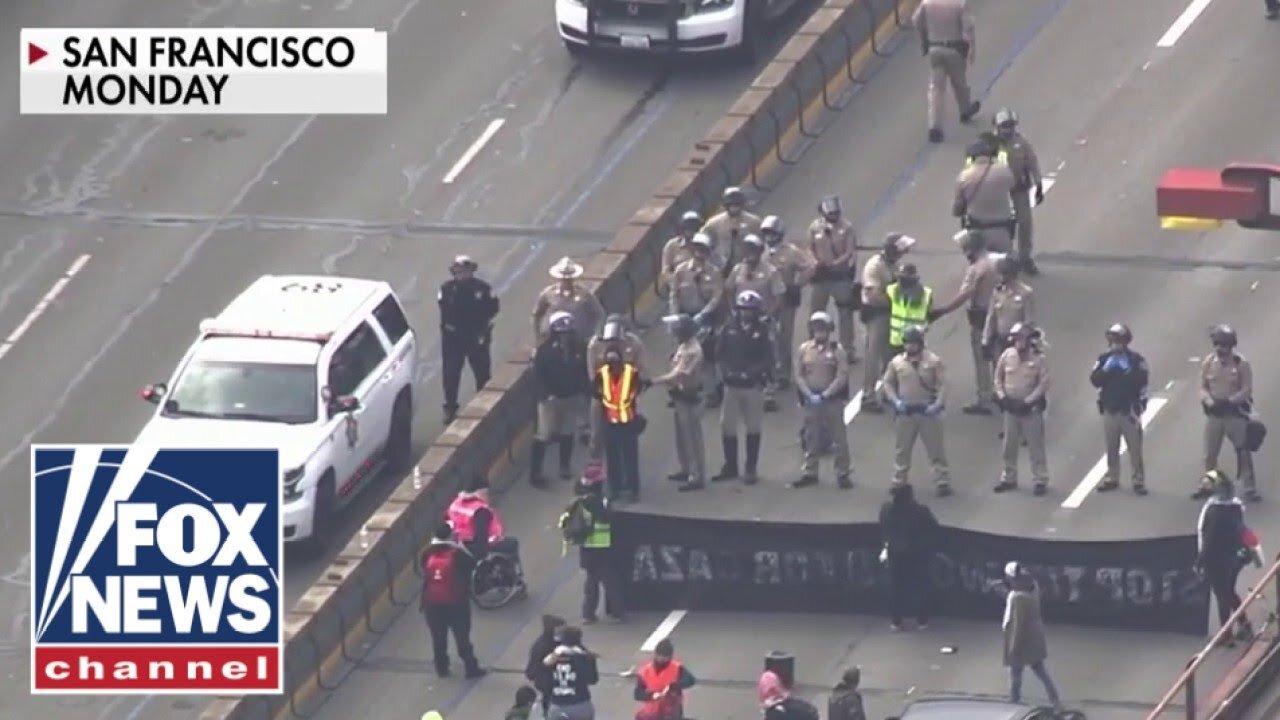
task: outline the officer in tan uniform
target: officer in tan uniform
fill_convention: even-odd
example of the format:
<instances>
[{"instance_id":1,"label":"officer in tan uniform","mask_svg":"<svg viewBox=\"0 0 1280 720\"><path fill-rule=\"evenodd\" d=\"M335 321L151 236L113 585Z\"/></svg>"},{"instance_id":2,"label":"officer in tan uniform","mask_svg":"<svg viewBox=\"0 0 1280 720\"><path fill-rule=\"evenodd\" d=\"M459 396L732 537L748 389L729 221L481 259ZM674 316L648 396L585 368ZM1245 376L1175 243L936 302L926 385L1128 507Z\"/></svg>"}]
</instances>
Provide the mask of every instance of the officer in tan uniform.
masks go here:
<instances>
[{"instance_id":1,"label":"officer in tan uniform","mask_svg":"<svg viewBox=\"0 0 1280 720\"><path fill-rule=\"evenodd\" d=\"M897 282L897 264L915 243L915 239L900 233L890 233L886 237L881 251L870 257L863 267L861 287L862 305L860 312L866 335L863 387L861 393L861 412L882 413L884 408L879 401L876 387L890 359L889 346L891 304L887 294L888 287Z\"/></svg>"},{"instance_id":2,"label":"officer in tan uniform","mask_svg":"<svg viewBox=\"0 0 1280 720\"><path fill-rule=\"evenodd\" d=\"M536 300L532 315L536 344L541 344L550 331L545 319L552 313L561 311L570 313L574 319L576 331L579 337L586 338L595 334L606 315L601 304L594 294L576 285L575 280L583 275L584 267L564 256L548 272L557 281L544 289Z\"/></svg>"},{"instance_id":3,"label":"officer in tan uniform","mask_svg":"<svg viewBox=\"0 0 1280 720\"><path fill-rule=\"evenodd\" d=\"M1042 496L1046 494L1049 480L1048 474L1044 416L1047 405L1046 395L1050 382L1047 359L1036 341L1037 332L1031 324L1017 323L1010 332L1012 345L997 358L994 376L994 382L997 401L1004 413L1003 434L1003 453L1004 469L1000 480L993 489L999 494L1017 488L1018 460L1021 445L1025 441L1028 449L1035 495Z\"/></svg>"},{"instance_id":4,"label":"officer in tan uniform","mask_svg":"<svg viewBox=\"0 0 1280 720\"><path fill-rule=\"evenodd\" d=\"M810 312L827 312L829 303L835 301L840 345L848 351L850 364L856 362L854 313L861 307L861 298L857 280L857 238L851 223L843 218L839 197L827 196L818 205L819 216L809 226L809 251L817 263L811 281L811 295Z\"/></svg>"},{"instance_id":5,"label":"officer in tan uniform","mask_svg":"<svg viewBox=\"0 0 1280 720\"><path fill-rule=\"evenodd\" d=\"M1016 113L1007 108L1002 108L992 117L1000 145L1000 150L1005 156L1007 163L1017 182L1013 190L1012 200L1016 221L1016 253L1023 272L1033 276L1038 274L1039 270L1032 257L1033 245L1032 192L1034 188L1034 202L1037 207L1044 199L1044 184L1038 156L1033 146L1017 129L1019 121Z\"/></svg>"},{"instance_id":6,"label":"officer in tan uniform","mask_svg":"<svg viewBox=\"0 0 1280 720\"><path fill-rule=\"evenodd\" d=\"M1020 280L1018 264L1014 258L1006 256L996 261L996 269L1001 279L992 293L983 331L983 346L987 357L994 361L1008 345L1011 331L1016 324L1021 323L1034 327L1036 323L1035 293L1031 287Z\"/></svg>"},{"instance_id":7,"label":"officer in tan uniform","mask_svg":"<svg viewBox=\"0 0 1280 720\"><path fill-rule=\"evenodd\" d=\"M960 247L968 263L959 289L953 299L935 310L935 317L944 316L964 306L969 327L970 345L976 378L977 402L962 409L964 413L974 415L991 415L994 396L992 385L992 364L984 347L985 343L984 332L992 297L1000 278L996 268L996 261L986 249L984 236L979 231L961 230L954 238Z\"/></svg>"},{"instance_id":8,"label":"officer in tan uniform","mask_svg":"<svg viewBox=\"0 0 1280 720\"><path fill-rule=\"evenodd\" d=\"M928 88L928 137L931 142L941 142L943 138L941 119L941 107L945 83L950 82L962 124L968 122L980 111L980 102L973 99L966 72L976 59L976 36L974 22L965 0L923 0L913 15L912 21L917 30L923 54L928 58L930 69L930 80Z\"/></svg>"},{"instance_id":9,"label":"officer in tan uniform","mask_svg":"<svg viewBox=\"0 0 1280 720\"><path fill-rule=\"evenodd\" d=\"M826 440L833 446L837 486L843 489L852 488L850 449L842 412L849 398L847 354L833 338L834 324L826 312L815 312L810 316L808 324L811 339L801 344L794 359L796 391L804 408L804 453L800 478L790 484L794 489L818 485L819 457Z\"/></svg>"},{"instance_id":10,"label":"officer in tan uniform","mask_svg":"<svg viewBox=\"0 0 1280 720\"><path fill-rule=\"evenodd\" d=\"M706 362L699 365L703 372L704 389L713 391L706 401L707 408L717 408L722 398L722 391L716 379L714 348L716 340L715 331L720 322L722 300L724 289L724 278L712 260L713 242L705 233L698 233L693 240L693 257L678 266L673 274L669 308L670 315L689 315L699 328L698 337L701 342Z\"/></svg>"},{"instance_id":11,"label":"officer in tan uniform","mask_svg":"<svg viewBox=\"0 0 1280 720\"><path fill-rule=\"evenodd\" d=\"M724 298L736 298L744 291L753 291L760 296L765 319L774 317L781 304L785 290L785 283L778 269L764 258L766 247L760 235L750 234L745 237L741 244L741 260L732 269L726 280Z\"/></svg>"},{"instance_id":12,"label":"officer in tan uniform","mask_svg":"<svg viewBox=\"0 0 1280 720\"><path fill-rule=\"evenodd\" d=\"M1252 455L1247 446L1246 433L1252 410L1253 373L1251 363L1236 351L1238 338L1234 329L1226 325L1220 325L1212 329L1210 336L1214 351L1201 364L1199 395L1206 418L1204 437L1204 466L1207 471L1217 470L1219 457L1224 438L1231 444L1235 451L1237 463L1237 478L1245 489L1245 499L1254 502L1260 499L1253 466ZM1201 500L1213 491L1203 485L1192 497Z\"/></svg>"},{"instance_id":13,"label":"officer in tan uniform","mask_svg":"<svg viewBox=\"0 0 1280 720\"><path fill-rule=\"evenodd\" d=\"M683 492L702 489L705 485L706 475L705 449L701 425L701 398L705 359L701 344L697 339L698 325L690 315L680 314L666 318L677 344L671 359L671 367L668 372L653 379L653 384L666 386L673 401L673 426L680 469L667 478L682 483L679 490Z\"/></svg>"},{"instance_id":14,"label":"officer in tan uniform","mask_svg":"<svg viewBox=\"0 0 1280 720\"><path fill-rule=\"evenodd\" d=\"M899 484L908 483L913 451L917 438L922 442L933 469L937 495L944 497L952 494L944 443L941 417L946 395L946 376L944 364L936 354L925 348L925 332L922 326L910 326L904 330L904 352L891 360L883 377L883 391L886 399L895 411L895 459L894 482Z\"/></svg>"},{"instance_id":15,"label":"officer in tan uniform","mask_svg":"<svg viewBox=\"0 0 1280 720\"><path fill-rule=\"evenodd\" d=\"M984 134L983 138L976 141L967 148L968 163L957 178L952 210L953 215L961 220L961 228L979 230L985 235L988 249L993 252L1007 253L1011 251L1016 220L1012 207L1013 194L1018 182L1008 165L998 160L999 149L994 135Z\"/></svg>"},{"instance_id":16,"label":"officer in tan uniform","mask_svg":"<svg viewBox=\"0 0 1280 720\"><path fill-rule=\"evenodd\" d=\"M761 234L768 248L768 260L777 270L783 281L784 288L781 302L775 314L774 333L776 344L775 358L777 363L776 381L767 388L767 403L776 407L775 393L777 389L791 386L794 336L796 313L801 304L802 289L812 276L816 263L808 251L785 239L786 229L782 220L777 216L771 215L763 219L761 226Z\"/></svg>"},{"instance_id":17,"label":"officer in tan uniform","mask_svg":"<svg viewBox=\"0 0 1280 720\"><path fill-rule=\"evenodd\" d=\"M587 347L588 369L588 377L596 379L605 363L606 353L613 351L619 354L623 362L634 366L641 379L649 377L644 360L644 346L640 337L629 329L625 315L614 314L607 317L601 333L590 339ZM605 421L604 407L599 398L592 397L590 414L590 433L589 456L590 460L601 460L604 455L603 437Z\"/></svg>"},{"instance_id":18,"label":"officer in tan uniform","mask_svg":"<svg viewBox=\"0 0 1280 720\"><path fill-rule=\"evenodd\" d=\"M722 195L722 203L724 210L711 218L701 230L712 239L716 262L727 273L741 258L741 242L748 234L758 234L761 220L758 216L746 211L746 194L738 187L730 187L725 189Z\"/></svg>"},{"instance_id":19,"label":"officer in tan uniform","mask_svg":"<svg viewBox=\"0 0 1280 720\"><path fill-rule=\"evenodd\" d=\"M692 241L703 225L702 217L696 211L686 211L680 218L677 235L669 239L665 244L661 253L660 290L664 298L669 291L671 278L680 264L693 257L693 248Z\"/></svg>"}]
</instances>

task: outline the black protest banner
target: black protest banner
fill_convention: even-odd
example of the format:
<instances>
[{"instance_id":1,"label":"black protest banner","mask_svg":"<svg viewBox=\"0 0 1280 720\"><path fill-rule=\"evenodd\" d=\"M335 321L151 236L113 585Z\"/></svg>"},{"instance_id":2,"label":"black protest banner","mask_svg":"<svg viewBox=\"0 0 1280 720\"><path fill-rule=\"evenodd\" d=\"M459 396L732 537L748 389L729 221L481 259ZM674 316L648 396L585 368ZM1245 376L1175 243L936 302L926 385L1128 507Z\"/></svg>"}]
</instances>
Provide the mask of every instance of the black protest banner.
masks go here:
<instances>
[{"instance_id":1,"label":"black protest banner","mask_svg":"<svg viewBox=\"0 0 1280 720\"><path fill-rule=\"evenodd\" d=\"M613 541L619 562L628 566L626 595L629 609L655 611L676 609L763 612L830 612L883 615L887 610L887 576L878 558L882 543L875 523L803 524L700 519L620 511L613 516ZM1036 577L1041 589L1044 616L1050 622L1133 630L1168 631L1204 636L1208 628L1208 590L1192 567L1197 547L1194 536L1116 541L1035 540L943 527L932 563L933 607L937 616L998 620L1003 613L1004 593L998 582L1008 561L1020 562Z\"/></svg>"}]
</instances>

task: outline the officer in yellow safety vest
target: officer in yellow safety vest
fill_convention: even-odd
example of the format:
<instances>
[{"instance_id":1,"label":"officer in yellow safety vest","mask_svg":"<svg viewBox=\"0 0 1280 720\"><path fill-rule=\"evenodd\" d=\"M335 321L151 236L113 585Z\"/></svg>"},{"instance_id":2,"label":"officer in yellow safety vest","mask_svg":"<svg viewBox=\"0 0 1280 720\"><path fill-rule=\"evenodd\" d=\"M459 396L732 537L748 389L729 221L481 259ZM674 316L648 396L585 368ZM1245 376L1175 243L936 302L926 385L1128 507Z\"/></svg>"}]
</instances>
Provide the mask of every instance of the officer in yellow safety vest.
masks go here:
<instances>
[{"instance_id":1,"label":"officer in yellow safety vest","mask_svg":"<svg viewBox=\"0 0 1280 720\"><path fill-rule=\"evenodd\" d=\"M636 403L638 395L646 384L635 364L623 360L622 353L615 349L608 349L596 380L596 391L604 413L603 442L607 468L608 496L612 501L624 497L634 503L639 500L639 466L638 453L639 437L644 428L644 418L638 414Z\"/></svg>"},{"instance_id":2,"label":"officer in yellow safety vest","mask_svg":"<svg viewBox=\"0 0 1280 720\"><path fill-rule=\"evenodd\" d=\"M921 284L918 269L914 264L909 263L903 265L899 270L896 281L885 290L890 303L889 356L895 357L904 351L904 331L911 326L927 327L928 322L934 319L932 288Z\"/></svg>"}]
</instances>

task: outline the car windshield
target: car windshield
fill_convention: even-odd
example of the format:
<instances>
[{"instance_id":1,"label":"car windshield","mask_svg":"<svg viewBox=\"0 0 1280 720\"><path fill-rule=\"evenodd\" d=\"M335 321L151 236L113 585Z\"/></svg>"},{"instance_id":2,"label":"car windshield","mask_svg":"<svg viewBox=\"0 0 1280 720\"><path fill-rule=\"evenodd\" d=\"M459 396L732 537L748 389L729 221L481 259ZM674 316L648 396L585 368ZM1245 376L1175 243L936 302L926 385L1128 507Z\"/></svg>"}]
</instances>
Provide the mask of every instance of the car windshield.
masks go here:
<instances>
[{"instance_id":1,"label":"car windshield","mask_svg":"<svg viewBox=\"0 0 1280 720\"><path fill-rule=\"evenodd\" d=\"M166 399L163 415L170 417L192 417L304 424L317 420L317 380L315 367L307 365L196 360L189 364Z\"/></svg>"}]
</instances>

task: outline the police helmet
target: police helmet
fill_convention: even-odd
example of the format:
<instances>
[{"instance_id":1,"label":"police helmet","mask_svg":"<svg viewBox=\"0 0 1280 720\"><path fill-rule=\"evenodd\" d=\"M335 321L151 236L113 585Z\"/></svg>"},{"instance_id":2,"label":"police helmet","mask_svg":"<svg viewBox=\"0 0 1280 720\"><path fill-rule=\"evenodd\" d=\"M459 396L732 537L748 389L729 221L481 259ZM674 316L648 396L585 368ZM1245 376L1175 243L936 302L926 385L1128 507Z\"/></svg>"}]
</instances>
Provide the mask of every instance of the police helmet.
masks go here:
<instances>
[{"instance_id":1,"label":"police helmet","mask_svg":"<svg viewBox=\"0 0 1280 720\"><path fill-rule=\"evenodd\" d=\"M925 328L920 325L910 325L904 329L902 336L903 344L924 344L925 336Z\"/></svg>"},{"instance_id":2,"label":"police helmet","mask_svg":"<svg viewBox=\"0 0 1280 720\"><path fill-rule=\"evenodd\" d=\"M605 324L614 323L624 327L627 323L627 317L625 314L617 313L612 313L607 316L605 320Z\"/></svg>"},{"instance_id":3,"label":"police helmet","mask_svg":"<svg viewBox=\"0 0 1280 720\"><path fill-rule=\"evenodd\" d=\"M884 239L883 250L900 255L908 252L913 247L916 242L915 238L900 232L889 232Z\"/></svg>"},{"instance_id":4,"label":"police helmet","mask_svg":"<svg viewBox=\"0 0 1280 720\"><path fill-rule=\"evenodd\" d=\"M1014 341L1023 339L1030 340L1038 338L1038 332L1032 323L1018 322L1013 325L1008 334L1009 340Z\"/></svg>"},{"instance_id":5,"label":"police helmet","mask_svg":"<svg viewBox=\"0 0 1280 720\"><path fill-rule=\"evenodd\" d=\"M986 240L982 233L976 230L966 229L958 232L952 237L963 252L976 252L986 248Z\"/></svg>"},{"instance_id":6,"label":"police helmet","mask_svg":"<svg viewBox=\"0 0 1280 720\"><path fill-rule=\"evenodd\" d=\"M1201 485L1206 489L1214 492L1224 497L1230 497L1235 495L1235 487L1232 479L1226 472L1215 469L1206 472L1201 479Z\"/></svg>"},{"instance_id":7,"label":"police helmet","mask_svg":"<svg viewBox=\"0 0 1280 720\"><path fill-rule=\"evenodd\" d=\"M724 190L722 196L722 204L727 207L730 206L744 206L746 203L746 195L740 187L732 186Z\"/></svg>"},{"instance_id":8,"label":"police helmet","mask_svg":"<svg viewBox=\"0 0 1280 720\"><path fill-rule=\"evenodd\" d=\"M841 202L838 196L831 195L823 198L818 205L818 211L824 217L828 217L841 214L842 211Z\"/></svg>"},{"instance_id":9,"label":"police helmet","mask_svg":"<svg viewBox=\"0 0 1280 720\"><path fill-rule=\"evenodd\" d=\"M691 242L695 250L700 249L709 252L713 249L713 240L708 234L700 232L693 236Z\"/></svg>"},{"instance_id":10,"label":"police helmet","mask_svg":"<svg viewBox=\"0 0 1280 720\"><path fill-rule=\"evenodd\" d=\"M1224 346L1230 348L1234 348L1238 342L1238 338L1235 330L1230 325L1222 324L1211 329L1210 334L1211 342L1216 346Z\"/></svg>"},{"instance_id":11,"label":"police helmet","mask_svg":"<svg viewBox=\"0 0 1280 720\"><path fill-rule=\"evenodd\" d=\"M678 337L690 337L697 332L697 324L692 316L683 313L674 315L666 316L664 320L671 332Z\"/></svg>"},{"instance_id":12,"label":"police helmet","mask_svg":"<svg viewBox=\"0 0 1280 720\"><path fill-rule=\"evenodd\" d=\"M752 250L758 253L762 252L765 248L765 244L759 235L752 233L748 233L742 240L742 245L744 250Z\"/></svg>"},{"instance_id":13,"label":"police helmet","mask_svg":"<svg viewBox=\"0 0 1280 720\"><path fill-rule=\"evenodd\" d=\"M992 122L993 126L997 128L1007 128L1011 129L1017 125L1019 121L1016 113L1009 108L1005 107L1000 109L993 115Z\"/></svg>"},{"instance_id":14,"label":"police helmet","mask_svg":"<svg viewBox=\"0 0 1280 720\"><path fill-rule=\"evenodd\" d=\"M736 295L735 302L735 309L758 310L763 309L763 299L759 293L753 290L743 290Z\"/></svg>"},{"instance_id":15,"label":"police helmet","mask_svg":"<svg viewBox=\"0 0 1280 720\"><path fill-rule=\"evenodd\" d=\"M776 242L781 240L785 236L786 230L785 224L779 216L773 215L768 215L761 221L760 232L767 242L772 241Z\"/></svg>"},{"instance_id":16,"label":"police helmet","mask_svg":"<svg viewBox=\"0 0 1280 720\"><path fill-rule=\"evenodd\" d=\"M811 329L818 325L824 326L827 330L831 330L834 326L833 320L827 312L821 311L816 311L811 314L808 320L808 324Z\"/></svg>"},{"instance_id":17,"label":"police helmet","mask_svg":"<svg viewBox=\"0 0 1280 720\"><path fill-rule=\"evenodd\" d=\"M919 272L917 266L913 263L904 263L899 268L897 272L897 278L900 282L905 280L907 284L918 282L920 278Z\"/></svg>"},{"instance_id":18,"label":"police helmet","mask_svg":"<svg viewBox=\"0 0 1280 720\"><path fill-rule=\"evenodd\" d=\"M1127 325L1120 323L1115 323L1108 328L1105 333L1105 338L1110 342L1129 343L1133 337L1131 330Z\"/></svg>"},{"instance_id":19,"label":"police helmet","mask_svg":"<svg viewBox=\"0 0 1280 720\"><path fill-rule=\"evenodd\" d=\"M1006 256L999 259L996 264L997 272L1004 276L1014 276L1018 274L1019 270L1019 265L1016 259L1012 257Z\"/></svg>"},{"instance_id":20,"label":"police helmet","mask_svg":"<svg viewBox=\"0 0 1280 720\"><path fill-rule=\"evenodd\" d=\"M621 340L623 336L622 323L615 321L605 321L601 335L602 340L607 341L614 341Z\"/></svg>"},{"instance_id":21,"label":"police helmet","mask_svg":"<svg viewBox=\"0 0 1280 720\"><path fill-rule=\"evenodd\" d=\"M465 269L474 271L478 268L478 264L474 259L467 255L459 255L454 258L450 267L451 270Z\"/></svg>"},{"instance_id":22,"label":"police helmet","mask_svg":"<svg viewBox=\"0 0 1280 720\"><path fill-rule=\"evenodd\" d=\"M563 311L557 311L550 316L549 321L549 328L554 333L565 333L574 330L575 325L573 316L571 313Z\"/></svg>"},{"instance_id":23,"label":"police helmet","mask_svg":"<svg viewBox=\"0 0 1280 720\"><path fill-rule=\"evenodd\" d=\"M682 214L679 221L679 227L683 230L692 230L696 231L702 227L704 223L701 216L697 211L689 210Z\"/></svg>"}]
</instances>

